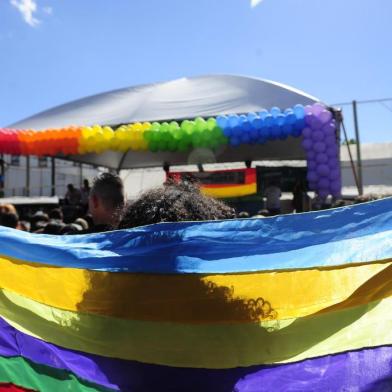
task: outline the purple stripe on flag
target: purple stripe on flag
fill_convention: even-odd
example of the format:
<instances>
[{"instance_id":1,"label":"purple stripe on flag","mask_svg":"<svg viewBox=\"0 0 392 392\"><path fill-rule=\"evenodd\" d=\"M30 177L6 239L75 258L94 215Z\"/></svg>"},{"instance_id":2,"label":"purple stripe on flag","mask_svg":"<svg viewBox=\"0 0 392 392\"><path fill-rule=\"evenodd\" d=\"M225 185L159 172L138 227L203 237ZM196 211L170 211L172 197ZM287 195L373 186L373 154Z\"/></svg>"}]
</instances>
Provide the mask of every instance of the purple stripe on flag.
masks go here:
<instances>
[{"instance_id":1,"label":"purple stripe on flag","mask_svg":"<svg viewBox=\"0 0 392 392\"><path fill-rule=\"evenodd\" d=\"M68 371L80 378L106 387L123 391L167 390L174 391L222 391L254 392L278 390L283 391L335 391L339 390L372 391L392 391L392 347L388 346L367 349L311 359L295 363L273 366L254 366L246 368L224 369L188 369L155 365L98 356L66 349L53 345L19 332L0 318L0 357L21 356L33 362Z\"/></svg>"}]
</instances>

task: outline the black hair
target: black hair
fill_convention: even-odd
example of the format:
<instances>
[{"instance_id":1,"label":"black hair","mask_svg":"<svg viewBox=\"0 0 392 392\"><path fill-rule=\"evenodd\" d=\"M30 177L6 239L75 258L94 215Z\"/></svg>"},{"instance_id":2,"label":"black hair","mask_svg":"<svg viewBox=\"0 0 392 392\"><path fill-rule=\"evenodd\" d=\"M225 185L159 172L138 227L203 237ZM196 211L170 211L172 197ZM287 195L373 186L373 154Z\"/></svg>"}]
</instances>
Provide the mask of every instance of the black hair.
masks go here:
<instances>
[{"instance_id":1,"label":"black hair","mask_svg":"<svg viewBox=\"0 0 392 392\"><path fill-rule=\"evenodd\" d=\"M49 218L53 220L53 219L62 221L63 219L63 214L60 208L55 208L51 210L50 210L49 214Z\"/></svg>"},{"instance_id":2,"label":"black hair","mask_svg":"<svg viewBox=\"0 0 392 392\"><path fill-rule=\"evenodd\" d=\"M107 208L118 209L122 209L124 205L124 190L123 183L121 179L118 175L110 173L102 173L94 179L92 187L90 193L90 195L98 197Z\"/></svg>"},{"instance_id":3,"label":"black hair","mask_svg":"<svg viewBox=\"0 0 392 392\"><path fill-rule=\"evenodd\" d=\"M235 213L233 209L222 202L202 194L197 184L192 184L188 182L175 183L169 182L158 188L148 191L139 197L139 199L129 204L125 209L119 228L128 228L162 222L195 221L226 219L230 219L235 218Z\"/></svg>"},{"instance_id":4,"label":"black hair","mask_svg":"<svg viewBox=\"0 0 392 392\"><path fill-rule=\"evenodd\" d=\"M18 223L18 215L12 212L5 212L0 214L0 225L11 228L16 228Z\"/></svg>"}]
</instances>

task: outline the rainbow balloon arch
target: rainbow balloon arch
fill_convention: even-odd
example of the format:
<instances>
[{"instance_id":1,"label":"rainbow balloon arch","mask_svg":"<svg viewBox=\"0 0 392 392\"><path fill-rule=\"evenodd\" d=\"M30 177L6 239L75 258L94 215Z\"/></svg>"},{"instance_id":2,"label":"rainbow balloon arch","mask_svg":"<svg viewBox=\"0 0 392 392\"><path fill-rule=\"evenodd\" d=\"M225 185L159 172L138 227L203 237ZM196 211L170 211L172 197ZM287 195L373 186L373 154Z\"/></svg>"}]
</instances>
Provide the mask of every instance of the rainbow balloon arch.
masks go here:
<instances>
[{"instance_id":1,"label":"rainbow balloon arch","mask_svg":"<svg viewBox=\"0 0 392 392\"><path fill-rule=\"evenodd\" d=\"M164 122L139 122L115 127L97 125L91 126L71 126L67 128L38 130L0 129L0 153L18 155L55 156L94 153L99 154L108 150L124 152L130 151L157 151L185 152L193 148L203 147L213 149L229 144L234 147L244 144L264 144L269 141L291 137L302 137L302 145L306 155L308 171L307 176L309 188L322 197L330 195L337 197L341 195L341 180L339 154L339 142L336 131L337 125L332 113L326 106L320 103L306 106L296 105L283 111L278 107L245 114L222 115L206 119L199 117L191 120Z\"/></svg>"}]
</instances>

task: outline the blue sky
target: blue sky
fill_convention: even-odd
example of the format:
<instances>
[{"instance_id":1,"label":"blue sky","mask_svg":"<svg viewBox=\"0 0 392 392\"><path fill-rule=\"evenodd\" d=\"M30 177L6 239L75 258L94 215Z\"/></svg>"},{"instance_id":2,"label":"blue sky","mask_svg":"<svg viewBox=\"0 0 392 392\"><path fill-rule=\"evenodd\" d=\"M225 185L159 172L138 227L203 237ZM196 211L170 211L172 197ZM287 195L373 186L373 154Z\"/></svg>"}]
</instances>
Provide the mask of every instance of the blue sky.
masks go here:
<instances>
[{"instance_id":1,"label":"blue sky","mask_svg":"<svg viewBox=\"0 0 392 392\"><path fill-rule=\"evenodd\" d=\"M330 104L356 100L392 97L392 53L391 49L392 27L392 0L264 0L252 8L249 0L0 0L0 125L5 125L37 112L77 98L112 89L187 76L215 73L245 74L278 81L303 90ZM359 113L362 142L392 141L392 101L385 104L360 105ZM352 135L352 115L349 107L345 107L346 123Z\"/></svg>"}]
</instances>

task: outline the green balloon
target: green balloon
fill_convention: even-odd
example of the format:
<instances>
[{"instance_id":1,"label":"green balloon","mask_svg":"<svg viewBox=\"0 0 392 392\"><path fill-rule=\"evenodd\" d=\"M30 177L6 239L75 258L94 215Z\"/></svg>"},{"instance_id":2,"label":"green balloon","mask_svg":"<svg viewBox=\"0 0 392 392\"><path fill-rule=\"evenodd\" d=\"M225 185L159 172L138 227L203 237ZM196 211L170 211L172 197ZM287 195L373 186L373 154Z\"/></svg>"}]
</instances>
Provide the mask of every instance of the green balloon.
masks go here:
<instances>
[{"instance_id":1,"label":"green balloon","mask_svg":"<svg viewBox=\"0 0 392 392\"><path fill-rule=\"evenodd\" d=\"M188 150L189 146L189 145L186 141L182 140L181 140L178 145L178 150L182 152L184 152Z\"/></svg>"},{"instance_id":2,"label":"green balloon","mask_svg":"<svg viewBox=\"0 0 392 392\"><path fill-rule=\"evenodd\" d=\"M170 131L170 127L169 123L165 122L162 123L160 128L161 132L168 132Z\"/></svg>"},{"instance_id":3,"label":"green balloon","mask_svg":"<svg viewBox=\"0 0 392 392\"><path fill-rule=\"evenodd\" d=\"M160 123L156 122L153 122L150 129L154 131L159 131L160 129Z\"/></svg>"},{"instance_id":4,"label":"green balloon","mask_svg":"<svg viewBox=\"0 0 392 392\"><path fill-rule=\"evenodd\" d=\"M152 132L150 131L145 131L143 134L144 141L145 139L147 142L150 141L152 136Z\"/></svg>"},{"instance_id":5,"label":"green balloon","mask_svg":"<svg viewBox=\"0 0 392 392\"><path fill-rule=\"evenodd\" d=\"M195 119L195 130L201 132L202 132L207 128L207 124L205 120L203 118L199 117Z\"/></svg>"},{"instance_id":6,"label":"green balloon","mask_svg":"<svg viewBox=\"0 0 392 392\"><path fill-rule=\"evenodd\" d=\"M170 131L173 132L174 132L180 128L179 124L175 121L171 121L173 122L170 122Z\"/></svg>"},{"instance_id":7,"label":"green balloon","mask_svg":"<svg viewBox=\"0 0 392 392\"><path fill-rule=\"evenodd\" d=\"M151 141L148 146L150 151L153 152L157 152L159 147L157 142L155 141Z\"/></svg>"},{"instance_id":8,"label":"green balloon","mask_svg":"<svg viewBox=\"0 0 392 392\"><path fill-rule=\"evenodd\" d=\"M216 126L216 119L214 118L209 118L207 121L207 127L211 132Z\"/></svg>"}]
</instances>

